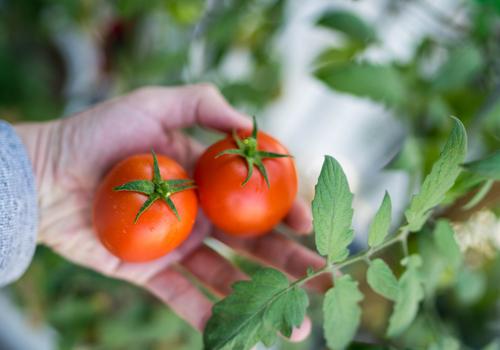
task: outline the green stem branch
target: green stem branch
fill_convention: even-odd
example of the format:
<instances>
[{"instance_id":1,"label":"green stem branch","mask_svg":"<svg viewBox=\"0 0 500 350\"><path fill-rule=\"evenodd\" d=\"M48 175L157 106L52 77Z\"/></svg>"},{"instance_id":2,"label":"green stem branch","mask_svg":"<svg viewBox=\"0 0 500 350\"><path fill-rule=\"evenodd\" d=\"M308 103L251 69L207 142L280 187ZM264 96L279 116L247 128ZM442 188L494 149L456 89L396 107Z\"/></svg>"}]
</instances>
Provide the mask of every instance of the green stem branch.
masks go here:
<instances>
[{"instance_id":1,"label":"green stem branch","mask_svg":"<svg viewBox=\"0 0 500 350\"><path fill-rule=\"evenodd\" d=\"M332 272L334 273L346 267L362 261L370 265L370 260L371 256L383 250L392 245L398 243L402 243L405 256L408 256L408 247L407 242L410 231L406 228L402 228L398 234L392 237L376 247L373 247L350 257L346 260L339 264L333 263L328 263L318 270L311 274L309 274L291 283L290 287L300 286L326 272Z\"/></svg>"}]
</instances>

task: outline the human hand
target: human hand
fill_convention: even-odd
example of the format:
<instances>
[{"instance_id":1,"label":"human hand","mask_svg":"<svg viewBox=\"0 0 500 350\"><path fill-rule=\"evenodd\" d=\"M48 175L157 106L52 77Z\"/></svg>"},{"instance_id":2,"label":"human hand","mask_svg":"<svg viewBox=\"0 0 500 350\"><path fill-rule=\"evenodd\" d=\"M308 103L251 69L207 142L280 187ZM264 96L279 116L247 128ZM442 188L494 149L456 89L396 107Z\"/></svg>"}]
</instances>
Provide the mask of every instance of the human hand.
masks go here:
<instances>
[{"instance_id":1,"label":"human hand","mask_svg":"<svg viewBox=\"0 0 500 350\"><path fill-rule=\"evenodd\" d=\"M16 130L23 140L31 158L37 182L40 212L39 241L71 261L110 276L126 280L148 289L193 326L201 330L210 315L212 303L191 282L185 273L192 274L217 296L222 297L230 293L231 283L248 277L203 242L209 233L238 252L287 272L292 278L304 275L308 266L318 268L324 264L323 259L300 245L276 233L253 239L236 239L217 232L201 213L189 238L180 247L164 257L148 263L135 264L122 262L103 247L93 231L91 216L92 199L99 181L114 164L132 154L147 152L152 149L173 158L190 172L203 147L179 129L193 125L199 125L222 131L252 127L249 119L232 109L215 88L204 84L177 88L150 87L142 89L99 105L69 118L46 123L22 124L16 126ZM298 200L284 222L299 234L311 231L311 215L308 207ZM310 325L307 320L294 337L297 341L308 334ZM322 289L321 280L311 287Z\"/></svg>"}]
</instances>

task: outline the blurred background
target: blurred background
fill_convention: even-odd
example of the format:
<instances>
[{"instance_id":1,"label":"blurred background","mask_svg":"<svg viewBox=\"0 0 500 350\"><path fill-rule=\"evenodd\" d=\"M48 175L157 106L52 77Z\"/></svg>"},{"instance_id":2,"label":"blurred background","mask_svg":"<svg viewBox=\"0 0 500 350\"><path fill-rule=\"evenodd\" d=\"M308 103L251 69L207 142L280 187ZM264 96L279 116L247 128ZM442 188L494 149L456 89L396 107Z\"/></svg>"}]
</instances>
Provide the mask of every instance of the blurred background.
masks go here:
<instances>
[{"instance_id":1,"label":"blurred background","mask_svg":"<svg viewBox=\"0 0 500 350\"><path fill-rule=\"evenodd\" d=\"M261 128L281 139L295 156L301 180L301 195L310 201L324 154L331 154L341 162L355 196L355 227L357 238L352 250L364 247L368 225L387 188L393 199L395 228L399 223L410 193L416 189L436 158L451 128L450 114L459 117L465 124L470 137L469 156L472 160L500 148L500 0L142 0L0 0L0 118L13 122L46 120L68 116L99 102L144 85L174 85L209 81L216 85L233 105L246 113L258 116ZM0 349L202 349L201 336L147 293L121 281L111 280L64 261L44 247L39 247L30 269L21 280L0 292ZM481 233L478 245L462 243L467 263L463 270L453 271L441 259L424 234L416 237L410 246L425 256L424 275L429 296L414 326L399 340L411 349L425 349L436 339L458 339L464 349L480 349L500 337L500 203L492 200L487 210L479 206L449 214L458 222L469 219L469 226L462 224L463 235ZM375 342L383 332L392 306L366 289L363 326L358 338L359 342ZM312 295L311 313L315 327L306 342L293 345L283 340L275 349L324 349L317 297ZM481 179L462 176L446 201L453 204L467 191L481 187ZM202 130L188 131L207 143L217 136ZM251 274L254 265L235 257L235 262ZM400 252L386 253L396 267ZM312 246L312 239L304 239L304 244ZM369 348L361 344L352 348Z\"/></svg>"}]
</instances>

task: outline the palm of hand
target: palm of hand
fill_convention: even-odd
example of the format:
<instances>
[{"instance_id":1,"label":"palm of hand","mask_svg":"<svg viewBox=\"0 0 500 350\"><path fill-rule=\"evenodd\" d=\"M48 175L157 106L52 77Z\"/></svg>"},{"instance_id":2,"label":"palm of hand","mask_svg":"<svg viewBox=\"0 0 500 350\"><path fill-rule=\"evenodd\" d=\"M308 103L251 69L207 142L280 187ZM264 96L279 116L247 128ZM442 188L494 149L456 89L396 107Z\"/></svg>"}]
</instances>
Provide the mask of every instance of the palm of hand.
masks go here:
<instances>
[{"instance_id":1,"label":"palm of hand","mask_svg":"<svg viewBox=\"0 0 500 350\"><path fill-rule=\"evenodd\" d=\"M92 228L91 212L93 195L102 176L118 161L132 154L148 152L151 148L176 160L190 172L202 149L200 145L182 133L179 128L197 124L226 131L236 128L250 128L250 122L230 107L216 90L209 86L202 85L174 89L158 88L141 89L127 96L110 101L65 120L47 124L38 137L23 137L33 161L40 201L40 229L39 240L69 260L110 276L120 278L145 287L198 329L202 329L210 313L211 303L191 282L186 276L186 272L193 275L217 296L223 296L230 292L230 285L236 280L247 277L217 253L203 243L204 238L211 233L238 252L286 271L293 277L301 276L308 266L318 267L323 264L323 260L302 246L275 233L253 240L240 240L224 236L214 231L210 223L200 214L190 236L183 245L163 258L147 263L135 264L123 262L109 253L99 242ZM306 208L297 201L286 220L287 224L298 231L307 231L310 227L310 215ZM318 280L314 288L322 289L330 282Z\"/></svg>"},{"instance_id":2,"label":"palm of hand","mask_svg":"<svg viewBox=\"0 0 500 350\"><path fill-rule=\"evenodd\" d=\"M186 243L180 248L163 258L150 263L136 264L125 263L112 255L102 246L93 231L91 213L93 196L101 178L118 161L133 154L148 152L152 149L179 161L184 168L191 169L201 148L179 130L167 130L157 117L158 113L169 112L152 110L142 104L144 92L138 92L127 97L109 102L54 125L58 129L52 142L55 147L51 147L51 152L59 152L56 156L48 158L57 163L49 165L53 173L45 179L41 192L50 194L47 198L50 216L42 213L40 240L68 259L78 264L89 267L107 275L121 278L137 284L144 284L153 276L175 262L179 261L188 253L199 247L211 228L207 220L200 216L193 232Z\"/></svg>"}]
</instances>

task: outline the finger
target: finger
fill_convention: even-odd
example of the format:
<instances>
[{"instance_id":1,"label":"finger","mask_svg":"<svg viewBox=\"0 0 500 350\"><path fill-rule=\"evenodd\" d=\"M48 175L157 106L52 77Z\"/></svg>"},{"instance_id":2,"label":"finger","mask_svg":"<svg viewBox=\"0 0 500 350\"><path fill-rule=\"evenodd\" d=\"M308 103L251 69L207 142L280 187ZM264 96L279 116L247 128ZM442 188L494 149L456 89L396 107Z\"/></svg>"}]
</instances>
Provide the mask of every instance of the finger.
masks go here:
<instances>
[{"instance_id":1,"label":"finger","mask_svg":"<svg viewBox=\"0 0 500 350\"><path fill-rule=\"evenodd\" d=\"M212 249L207 246L202 246L185 258L180 264L198 279L217 296L222 297L231 293L231 287L233 283L239 280L245 280L249 278L246 275L236 268L228 261L221 256Z\"/></svg>"},{"instance_id":2,"label":"finger","mask_svg":"<svg viewBox=\"0 0 500 350\"><path fill-rule=\"evenodd\" d=\"M312 215L310 207L310 204L306 203L303 199L298 198L293 204L289 212L285 218L283 222L287 225L297 233L300 234L308 234L312 232Z\"/></svg>"},{"instance_id":3,"label":"finger","mask_svg":"<svg viewBox=\"0 0 500 350\"><path fill-rule=\"evenodd\" d=\"M298 243L291 240L277 233L273 233L253 239L232 237L220 232L216 232L215 237L227 245L241 254L258 261L276 268L283 271L292 277L297 278L303 277L307 272L307 268L310 267L316 270L324 266L325 260L317 254ZM330 277L325 274L309 281L306 287L320 292L324 292L332 285Z\"/></svg>"},{"instance_id":4,"label":"finger","mask_svg":"<svg viewBox=\"0 0 500 350\"><path fill-rule=\"evenodd\" d=\"M230 106L221 94L217 88L210 84L200 84L174 88L160 87L149 87L140 89L127 96L130 101L148 115L160 120L166 129L185 127L197 124L222 131L229 131L233 129L250 129L252 126L250 119Z\"/></svg>"},{"instance_id":5,"label":"finger","mask_svg":"<svg viewBox=\"0 0 500 350\"><path fill-rule=\"evenodd\" d=\"M154 295L170 307L173 311L199 331L202 331L211 313L212 304L209 299L192 284L191 281L174 267L169 267L157 274L146 283L146 288Z\"/></svg>"},{"instance_id":6,"label":"finger","mask_svg":"<svg viewBox=\"0 0 500 350\"><path fill-rule=\"evenodd\" d=\"M165 137L160 138L157 140L154 148L157 153L169 156L178 162L186 169L189 174L193 173L196 162L199 157L204 150L204 146L200 143L179 130L165 132Z\"/></svg>"},{"instance_id":7,"label":"finger","mask_svg":"<svg viewBox=\"0 0 500 350\"><path fill-rule=\"evenodd\" d=\"M311 331L312 325L310 318L306 316L303 322L299 328L294 328L292 332L292 334L289 340L293 342L300 342L306 339L309 335Z\"/></svg>"}]
</instances>

